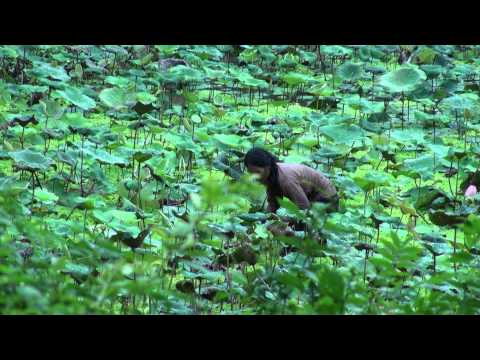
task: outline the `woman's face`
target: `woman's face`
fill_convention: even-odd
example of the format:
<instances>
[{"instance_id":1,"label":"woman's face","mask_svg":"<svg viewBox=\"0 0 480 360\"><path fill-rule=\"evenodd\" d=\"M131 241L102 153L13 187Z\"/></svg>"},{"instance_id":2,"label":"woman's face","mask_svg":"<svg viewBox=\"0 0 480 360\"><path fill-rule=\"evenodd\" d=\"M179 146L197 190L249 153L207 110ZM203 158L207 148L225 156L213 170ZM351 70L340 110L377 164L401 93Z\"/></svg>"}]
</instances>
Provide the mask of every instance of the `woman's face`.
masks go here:
<instances>
[{"instance_id":1,"label":"woman's face","mask_svg":"<svg viewBox=\"0 0 480 360\"><path fill-rule=\"evenodd\" d=\"M259 181L264 182L267 180L270 174L270 169L267 167L260 167L252 165L247 165L247 169L249 173L256 175Z\"/></svg>"}]
</instances>

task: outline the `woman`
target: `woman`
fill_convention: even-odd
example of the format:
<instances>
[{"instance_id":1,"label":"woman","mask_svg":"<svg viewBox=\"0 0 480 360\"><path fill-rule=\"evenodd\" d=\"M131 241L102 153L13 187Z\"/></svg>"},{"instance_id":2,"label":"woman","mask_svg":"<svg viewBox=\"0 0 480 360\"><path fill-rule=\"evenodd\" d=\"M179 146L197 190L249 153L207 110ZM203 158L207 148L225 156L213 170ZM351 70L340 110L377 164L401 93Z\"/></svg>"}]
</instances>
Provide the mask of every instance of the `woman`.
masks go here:
<instances>
[{"instance_id":1,"label":"woman","mask_svg":"<svg viewBox=\"0 0 480 360\"><path fill-rule=\"evenodd\" d=\"M279 207L278 198L286 197L296 204L301 209L309 209L312 202L319 202L331 204L327 209L328 212L338 210L339 200L335 186L323 175L308 166L300 164L290 164L278 162L277 158L267 151L260 148L252 148L246 155L244 161L245 166L250 173L257 174L261 183L265 185L267 189L268 210L275 213Z\"/></svg>"}]
</instances>

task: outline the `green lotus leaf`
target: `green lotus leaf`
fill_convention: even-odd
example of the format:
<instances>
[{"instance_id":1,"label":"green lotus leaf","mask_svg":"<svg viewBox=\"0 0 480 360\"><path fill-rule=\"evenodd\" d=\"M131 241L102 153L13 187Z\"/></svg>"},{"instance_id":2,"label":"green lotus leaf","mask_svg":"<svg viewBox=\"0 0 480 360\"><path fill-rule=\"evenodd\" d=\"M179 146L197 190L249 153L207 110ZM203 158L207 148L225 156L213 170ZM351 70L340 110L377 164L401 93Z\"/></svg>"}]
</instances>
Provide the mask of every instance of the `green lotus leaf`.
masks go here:
<instances>
[{"instance_id":1,"label":"green lotus leaf","mask_svg":"<svg viewBox=\"0 0 480 360\"><path fill-rule=\"evenodd\" d=\"M54 119L58 119L63 115L65 108L61 107L59 103L55 101L46 99L47 100L41 100L40 102L42 109L43 113L49 118Z\"/></svg>"},{"instance_id":2,"label":"green lotus leaf","mask_svg":"<svg viewBox=\"0 0 480 360\"><path fill-rule=\"evenodd\" d=\"M337 73L343 80L347 80L352 81L357 80L361 78L363 74L362 66L363 65L350 62L347 62L343 64L337 69Z\"/></svg>"},{"instance_id":3,"label":"green lotus leaf","mask_svg":"<svg viewBox=\"0 0 480 360\"><path fill-rule=\"evenodd\" d=\"M479 217L475 214L470 214L467 218L467 219L464 226L465 240L467 246L469 247L473 247L477 244L480 239L480 217Z\"/></svg>"},{"instance_id":4,"label":"green lotus leaf","mask_svg":"<svg viewBox=\"0 0 480 360\"><path fill-rule=\"evenodd\" d=\"M410 128L404 130L396 129L391 132L391 139L392 139L401 144L409 145L412 144L421 144L425 142L425 135L423 131L416 129Z\"/></svg>"},{"instance_id":5,"label":"green lotus leaf","mask_svg":"<svg viewBox=\"0 0 480 360\"><path fill-rule=\"evenodd\" d=\"M460 211L437 210L431 210L428 212L430 220L436 225L441 226L453 226L461 224L465 221L469 213L464 212L459 210Z\"/></svg>"},{"instance_id":6,"label":"green lotus leaf","mask_svg":"<svg viewBox=\"0 0 480 360\"><path fill-rule=\"evenodd\" d=\"M93 215L96 219L110 228L119 232L127 233L134 237L138 236L140 230L137 225L138 220L136 216L135 212L130 212L114 209L104 210L97 209L93 211Z\"/></svg>"},{"instance_id":7,"label":"green lotus leaf","mask_svg":"<svg viewBox=\"0 0 480 360\"><path fill-rule=\"evenodd\" d=\"M55 67L47 63L40 62L42 63L36 63L34 68L30 71L35 75L39 77L47 78L48 77L52 78L56 80L63 81L65 82L70 80L70 75L69 77L64 68L59 67Z\"/></svg>"},{"instance_id":8,"label":"green lotus leaf","mask_svg":"<svg viewBox=\"0 0 480 360\"><path fill-rule=\"evenodd\" d=\"M347 98L344 99L345 104L346 104L352 108L352 109L361 111L364 113L378 113L382 110L383 106L383 104L376 103L368 100L357 95L355 96L351 96Z\"/></svg>"},{"instance_id":9,"label":"green lotus leaf","mask_svg":"<svg viewBox=\"0 0 480 360\"><path fill-rule=\"evenodd\" d=\"M121 87L119 88L127 87L130 83L131 85L131 80L127 78L118 76L109 76L105 77L105 82L111 85Z\"/></svg>"},{"instance_id":10,"label":"green lotus leaf","mask_svg":"<svg viewBox=\"0 0 480 360\"><path fill-rule=\"evenodd\" d=\"M364 130L356 125L348 125L344 124L342 125L331 125L319 127L319 131L324 135L333 141L339 143L348 144L352 145L352 142L364 139L367 136Z\"/></svg>"},{"instance_id":11,"label":"green lotus leaf","mask_svg":"<svg viewBox=\"0 0 480 360\"><path fill-rule=\"evenodd\" d=\"M53 193L49 192L48 190L42 189L39 189L35 190L35 197L40 201L46 203L54 203L59 199L58 196Z\"/></svg>"},{"instance_id":12,"label":"green lotus leaf","mask_svg":"<svg viewBox=\"0 0 480 360\"><path fill-rule=\"evenodd\" d=\"M376 187L380 186L389 185L394 180L391 175L380 171L371 170L363 175L359 176L355 176L354 179L355 183L359 186L365 191L369 191Z\"/></svg>"},{"instance_id":13,"label":"green lotus leaf","mask_svg":"<svg viewBox=\"0 0 480 360\"><path fill-rule=\"evenodd\" d=\"M91 148L93 149L88 149L84 150L86 154L87 153L90 154L93 158L97 160L101 163L103 164L118 165L127 165L128 163L129 162L125 159L117 156L112 155L106 151L105 151L101 149L95 149Z\"/></svg>"},{"instance_id":14,"label":"green lotus leaf","mask_svg":"<svg viewBox=\"0 0 480 360\"><path fill-rule=\"evenodd\" d=\"M0 194L10 196L14 196L19 194L28 188L28 183L26 182L22 182L18 181L17 177L13 176L8 176L10 177L0 177Z\"/></svg>"},{"instance_id":15,"label":"green lotus leaf","mask_svg":"<svg viewBox=\"0 0 480 360\"><path fill-rule=\"evenodd\" d=\"M213 138L223 144L233 147L239 147L242 143L244 141L243 138L237 135L231 134L216 134L212 136L214 137Z\"/></svg>"},{"instance_id":16,"label":"green lotus leaf","mask_svg":"<svg viewBox=\"0 0 480 360\"><path fill-rule=\"evenodd\" d=\"M320 48L320 52L324 54L336 56L339 56L352 54L352 49L350 49L344 46L336 45L322 45Z\"/></svg>"},{"instance_id":17,"label":"green lotus leaf","mask_svg":"<svg viewBox=\"0 0 480 360\"><path fill-rule=\"evenodd\" d=\"M77 163L77 157L78 157L76 153L70 150L69 152L58 151L56 155L59 161L60 161L69 165L73 167L75 167Z\"/></svg>"},{"instance_id":18,"label":"green lotus leaf","mask_svg":"<svg viewBox=\"0 0 480 360\"><path fill-rule=\"evenodd\" d=\"M191 117L191 121L196 124L200 124L202 121L201 117L197 114L193 114Z\"/></svg>"},{"instance_id":19,"label":"green lotus leaf","mask_svg":"<svg viewBox=\"0 0 480 360\"><path fill-rule=\"evenodd\" d=\"M123 89L114 87L116 88L108 88L101 91L99 95L100 100L106 105L116 110L119 110L127 107L127 103L129 99L127 91Z\"/></svg>"},{"instance_id":20,"label":"green lotus leaf","mask_svg":"<svg viewBox=\"0 0 480 360\"><path fill-rule=\"evenodd\" d=\"M98 199L96 199L92 196L86 197L77 196L72 199L71 205L73 205L76 209L83 210L91 210L95 209L96 205Z\"/></svg>"},{"instance_id":21,"label":"green lotus leaf","mask_svg":"<svg viewBox=\"0 0 480 360\"><path fill-rule=\"evenodd\" d=\"M306 74L295 72L290 72L282 76L282 80L286 83L291 86L295 86L313 81L315 79L311 76Z\"/></svg>"},{"instance_id":22,"label":"green lotus leaf","mask_svg":"<svg viewBox=\"0 0 480 360\"><path fill-rule=\"evenodd\" d=\"M385 74L381 76L379 81L380 85L384 86L392 92L407 92L413 90L424 80L426 80L426 76L425 72L417 68L418 67L408 66L399 69Z\"/></svg>"},{"instance_id":23,"label":"green lotus leaf","mask_svg":"<svg viewBox=\"0 0 480 360\"><path fill-rule=\"evenodd\" d=\"M414 159L408 159L404 161L403 166L407 171L406 171L405 175L413 177L421 177L424 179L429 179L433 178L434 168L434 163L433 156L429 155L425 155Z\"/></svg>"},{"instance_id":24,"label":"green lotus leaf","mask_svg":"<svg viewBox=\"0 0 480 360\"><path fill-rule=\"evenodd\" d=\"M86 111L91 109L96 106L96 102L91 98L85 95L77 88L70 87L63 90L57 90L55 93L64 99L76 106Z\"/></svg>"},{"instance_id":25,"label":"green lotus leaf","mask_svg":"<svg viewBox=\"0 0 480 360\"><path fill-rule=\"evenodd\" d=\"M152 158L153 154L151 151L145 150L138 150L134 152L133 157L136 161L141 163L146 161Z\"/></svg>"},{"instance_id":26,"label":"green lotus leaf","mask_svg":"<svg viewBox=\"0 0 480 360\"><path fill-rule=\"evenodd\" d=\"M19 151L9 153L10 157L14 160L16 165L21 168L30 171L46 171L52 165L53 161L49 158L45 157L42 153L38 152L31 151L31 150L26 149Z\"/></svg>"},{"instance_id":27,"label":"green lotus leaf","mask_svg":"<svg viewBox=\"0 0 480 360\"><path fill-rule=\"evenodd\" d=\"M455 110L460 111L467 109L470 110L474 109L477 105L478 101L478 95L470 93L466 94L455 95L447 98L443 100L443 105L448 108L455 111Z\"/></svg>"},{"instance_id":28,"label":"green lotus leaf","mask_svg":"<svg viewBox=\"0 0 480 360\"><path fill-rule=\"evenodd\" d=\"M155 96L147 92L138 92L136 95L136 99L143 104L146 105L150 104L156 101L157 99Z\"/></svg>"},{"instance_id":29,"label":"green lotus leaf","mask_svg":"<svg viewBox=\"0 0 480 360\"><path fill-rule=\"evenodd\" d=\"M443 67L439 65L427 64L428 65L424 65L420 66L421 70L422 70L426 73L427 77L427 78L432 79L436 78L446 72L446 69Z\"/></svg>"},{"instance_id":30,"label":"green lotus leaf","mask_svg":"<svg viewBox=\"0 0 480 360\"><path fill-rule=\"evenodd\" d=\"M168 70L169 75L173 77L173 80L189 82L187 81L200 81L204 78L203 77L202 73L198 70L184 65L178 65L173 67Z\"/></svg>"}]
</instances>

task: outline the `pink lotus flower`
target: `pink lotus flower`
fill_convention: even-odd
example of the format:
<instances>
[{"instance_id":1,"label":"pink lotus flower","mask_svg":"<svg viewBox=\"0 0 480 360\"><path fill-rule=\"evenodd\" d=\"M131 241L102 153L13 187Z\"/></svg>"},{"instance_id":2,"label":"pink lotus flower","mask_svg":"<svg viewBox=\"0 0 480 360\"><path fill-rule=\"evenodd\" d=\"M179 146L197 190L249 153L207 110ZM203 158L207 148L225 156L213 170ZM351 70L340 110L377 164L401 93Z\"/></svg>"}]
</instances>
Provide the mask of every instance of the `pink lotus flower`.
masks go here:
<instances>
[{"instance_id":1,"label":"pink lotus flower","mask_svg":"<svg viewBox=\"0 0 480 360\"><path fill-rule=\"evenodd\" d=\"M472 197L476 195L477 193L477 189L475 185L470 185L465 192L464 196L467 197Z\"/></svg>"}]
</instances>

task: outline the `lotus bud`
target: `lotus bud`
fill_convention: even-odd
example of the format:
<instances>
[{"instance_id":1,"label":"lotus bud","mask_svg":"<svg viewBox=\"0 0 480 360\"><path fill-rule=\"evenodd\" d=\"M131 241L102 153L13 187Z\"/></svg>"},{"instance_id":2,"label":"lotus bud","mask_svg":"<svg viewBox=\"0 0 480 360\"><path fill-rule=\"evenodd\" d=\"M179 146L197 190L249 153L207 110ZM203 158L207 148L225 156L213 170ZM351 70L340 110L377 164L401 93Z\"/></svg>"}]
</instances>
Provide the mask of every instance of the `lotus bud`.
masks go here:
<instances>
[{"instance_id":1,"label":"lotus bud","mask_svg":"<svg viewBox=\"0 0 480 360\"><path fill-rule=\"evenodd\" d=\"M470 185L465 192L464 196L467 197L472 197L476 195L477 193L477 189L475 185Z\"/></svg>"}]
</instances>

